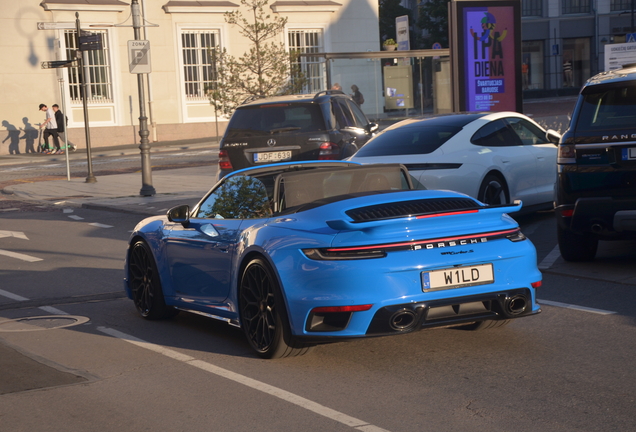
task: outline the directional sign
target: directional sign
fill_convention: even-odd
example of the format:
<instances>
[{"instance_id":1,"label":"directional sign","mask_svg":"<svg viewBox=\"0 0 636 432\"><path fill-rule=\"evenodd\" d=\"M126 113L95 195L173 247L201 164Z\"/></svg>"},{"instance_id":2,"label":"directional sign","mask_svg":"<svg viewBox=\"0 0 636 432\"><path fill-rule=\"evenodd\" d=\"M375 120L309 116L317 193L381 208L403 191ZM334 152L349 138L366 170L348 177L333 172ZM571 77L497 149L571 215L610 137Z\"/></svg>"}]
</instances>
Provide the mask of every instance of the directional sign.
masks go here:
<instances>
[{"instance_id":1,"label":"directional sign","mask_svg":"<svg viewBox=\"0 0 636 432\"><path fill-rule=\"evenodd\" d=\"M142 74L151 72L150 53L150 45L148 40L129 40L128 45L129 71L134 74Z\"/></svg>"},{"instance_id":2,"label":"directional sign","mask_svg":"<svg viewBox=\"0 0 636 432\"><path fill-rule=\"evenodd\" d=\"M58 61L46 61L41 63L41 68L44 69L57 68L71 67L75 67L79 66L77 60L60 60Z\"/></svg>"},{"instance_id":3,"label":"directional sign","mask_svg":"<svg viewBox=\"0 0 636 432\"><path fill-rule=\"evenodd\" d=\"M81 35L79 39L80 46L79 49L80 51L103 50L102 35L98 33L90 33L83 36Z\"/></svg>"},{"instance_id":4,"label":"directional sign","mask_svg":"<svg viewBox=\"0 0 636 432\"><path fill-rule=\"evenodd\" d=\"M38 30L47 30L68 29L76 29L76 24L72 22L38 22L37 25Z\"/></svg>"}]
</instances>

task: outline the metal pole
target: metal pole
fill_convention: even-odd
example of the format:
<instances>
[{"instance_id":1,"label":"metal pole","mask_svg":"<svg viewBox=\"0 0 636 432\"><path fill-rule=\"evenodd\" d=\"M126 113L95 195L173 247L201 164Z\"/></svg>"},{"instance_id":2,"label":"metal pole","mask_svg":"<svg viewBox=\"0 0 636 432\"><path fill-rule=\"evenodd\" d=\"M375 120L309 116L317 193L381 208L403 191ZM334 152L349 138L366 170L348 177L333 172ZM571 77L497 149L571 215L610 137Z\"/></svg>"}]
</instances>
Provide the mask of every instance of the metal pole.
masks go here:
<instances>
[{"instance_id":1,"label":"metal pole","mask_svg":"<svg viewBox=\"0 0 636 432\"><path fill-rule=\"evenodd\" d=\"M97 181L93 173L91 157L91 149L90 140L89 121L87 103L87 76L86 63L82 54L83 54L80 50L80 40L81 30L80 26L79 13L75 12L76 20L76 39L77 55L79 63L79 67L82 89L82 99L84 119L87 154L88 173L85 182L88 183L95 183Z\"/></svg>"},{"instance_id":2,"label":"metal pole","mask_svg":"<svg viewBox=\"0 0 636 432\"><path fill-rule=\"evenodd\" d=\"M140 195L145 196L151 196L157 194L152 184L152 179L150 153L150 147L148 138L149 134L145 106L145 96L143 74L137 74L139 99L140 117L139 115L140 127L139 134L141 138L139 149L141 154L142 178L142 187L140 191ZM141 19L140 9L138 0L132 0L131 4L134 34L135 40L142 40L140 36L140 30L142 26Z\"/></svg>"},{"instance_id":3,"label":"metal pole","mask_svg":"<svg viewBox=\"0 0 636 432\"><path fill-rule=\"evenodd\" d=\"M149 119L152 130L152 141L157 143L157 129L153 114L153 106L154 102L152 88L151 73L146 74L146 78L148 90L148 109ZM144 0L141 0L141 7L142 17L145 21L146 12ZM146 29L145 25L142 26L143 34L143 39L147 41Z\"/></svg>"},{"instance_id":4,"label":"metal pole","mask_svg":"<svg viewBox=\"0 0 636 432\"><path fill-rule=\"evenodd\" d=\"M64 127L65 154L66 158L67 181L70 181L70 173L69 154L68 135L68 131L67 126L65 120L66 114L66 110L64 90L64 78L59 78L61 97L62 108Z\"/></svg>"}]
</instances>

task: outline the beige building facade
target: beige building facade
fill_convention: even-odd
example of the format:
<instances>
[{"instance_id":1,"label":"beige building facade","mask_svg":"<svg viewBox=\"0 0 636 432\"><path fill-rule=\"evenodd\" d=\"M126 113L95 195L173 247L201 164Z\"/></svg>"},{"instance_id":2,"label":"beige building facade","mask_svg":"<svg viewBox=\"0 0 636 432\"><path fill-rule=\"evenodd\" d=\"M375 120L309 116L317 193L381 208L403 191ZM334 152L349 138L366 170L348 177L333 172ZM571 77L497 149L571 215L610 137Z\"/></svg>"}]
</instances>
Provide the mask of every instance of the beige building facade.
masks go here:
<instances>
[{"instance_id":1,"label":"beige building facade","mask_svg":"<svg viewBox=\"0 0 636 432\"><path fill-rule=\"evenodd\" d=\"M102 48L86 52L88 113L92 148L139 143L139 103L137 74L130 73L130 63L135 60L135 52L129 49L129 41L134 39L130 2L117 0L0 0L2 12L0 19L0 45L3 61L0 65L0 117L7 139L0 147L0 154L6 154L11 145L23 153L30 141L37 140L37 129L45 114L37 109L39 104L65 106L70 140L80 147L85 145L84 113L78 67L42 69L42 62L70 59L75 51L76 13L83 32L101 35ZM239 34L237 27L226 24L223 13L240 9L246 17L251 13L239 1L139 0L145 25L140 38L149 41L151 74L144 75L146 108L150 126L150 141L197 140L216 137L216 131L223 132L228 118L217 117L205 93L206 86L216 77L207 52L212 45L226 48L231 55L239 56L249 48L248 41ZM377 0L273 0L265 7L268 13L288 18L288 23L280 39L288 48L306 52L353 52L376 51L379 45ZM372 74L364 74L365 62L355 69L334 67L312 58L304 58L302 66L309 79L305 92L309 93L327 89L327 66L333 82L340 80L346 92L353 83L362 89L375 89Z\"/></svg>"}]
</instances>

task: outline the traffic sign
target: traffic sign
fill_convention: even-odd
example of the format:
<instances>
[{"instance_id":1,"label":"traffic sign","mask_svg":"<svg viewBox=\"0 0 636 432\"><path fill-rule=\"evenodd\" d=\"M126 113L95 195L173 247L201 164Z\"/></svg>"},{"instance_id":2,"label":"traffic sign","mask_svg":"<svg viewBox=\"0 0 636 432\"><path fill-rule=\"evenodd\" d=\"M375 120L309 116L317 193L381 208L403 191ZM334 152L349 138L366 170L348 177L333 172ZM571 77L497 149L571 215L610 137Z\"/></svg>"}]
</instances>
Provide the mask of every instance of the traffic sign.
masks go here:
<instances>
[{"instance_id":1,"label":"traffic sign","mask_svg":"<svg viewBox=\"0 0 636 432\"><path fill-rule=\"evenodd\" d=\"M72 22L38 22L37 25L38 30L47 30L68 29L76 29L76 24Z\"/></svg>"},{"instance_id":2,"label":"traffic sign","mask_svg":"<svg viewBox=\"0 0 636 432\"><path fill-rule=\"evenodd\" d=\"M442 49L441 43L437 42L432 45L432 49Z\"/></svg>"},{"instance_id":3,"label":"traffic sign","mask_svg":"<svg viewBox=\"0 0 636 432\"><path fill-rule=\"evenodd\" d=\"M626 42L636 42L636 33L629 33L627 34L626 35Z\"/></svg>"},{"instance_id":4,"label":"traffic sign","mask_svg":"<svg viewBox=\"0 0 636 432\"><path fill-rule=\"evenodd\" d=\"M150 53L150 45L148 40L129 40L128 45L129 71L134 74L142 74L151 72Z\"/></svg>"},{"instance_id":5,"label":"traffic sign","mask_svg":"<svg viewBox=\"0 0 636 432\"><path fill-rule=\"evenodd\" d=\"M77 67L78 65L77 61L75 60L60 60L58 61L46 61L41 63L41 68L44 69L56 68L73 67Z\"/></svg>"}]
</instances>

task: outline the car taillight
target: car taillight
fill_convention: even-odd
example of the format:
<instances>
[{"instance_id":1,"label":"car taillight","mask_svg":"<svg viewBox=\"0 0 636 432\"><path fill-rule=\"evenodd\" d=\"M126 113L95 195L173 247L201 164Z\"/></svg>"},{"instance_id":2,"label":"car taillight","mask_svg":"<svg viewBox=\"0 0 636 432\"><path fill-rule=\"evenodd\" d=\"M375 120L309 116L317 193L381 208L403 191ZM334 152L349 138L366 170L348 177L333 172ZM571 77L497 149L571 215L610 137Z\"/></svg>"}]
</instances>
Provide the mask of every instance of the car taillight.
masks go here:
<instances>
[{"instance_id":1,"label":"car taillight","mask_svg":"<svg viewBox=\"0 0 636 432\"><path fill-rule=\"evenodd\" d=\"M329 142L321 143L320 150L318 160L335 160L340 159L340 150L338 145L334 143Z\"/></svg>"},{"instance_id":2,"label":"car taillight","mask_svg":"<svg viewBox=\"0 0 636 432\"><path fill-rule=\"evenodd\" d=\"M221 149L219 152L219 162L218 160L219 168L220 170L231 171L233 170L232 164L231 164L229 156L226 150Z\"/></svg>"},{"instance_id":3,"label":"car taillight","mask_svg":"<svg viewBox=\"0 0 636 432\"><path fill-rule=\"evenodd\" d=\"M575 152L575 145L559 145L558 148L557 163L562 164L571 164L576 163Z\"/></svg>"}]
</instances>

